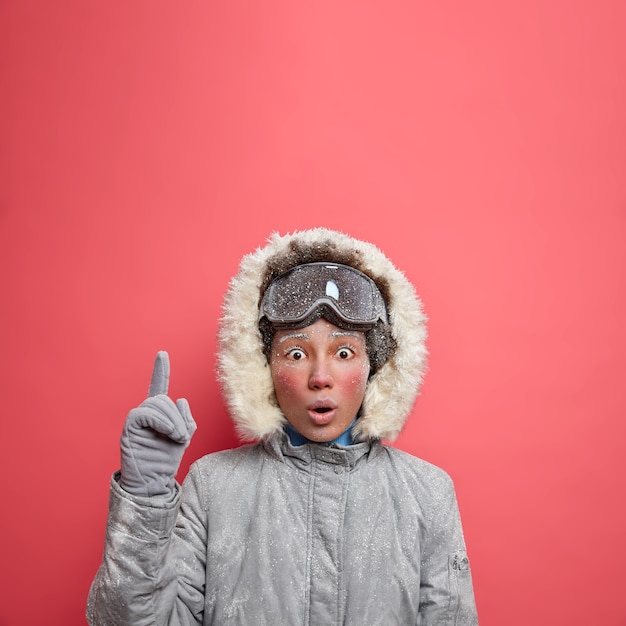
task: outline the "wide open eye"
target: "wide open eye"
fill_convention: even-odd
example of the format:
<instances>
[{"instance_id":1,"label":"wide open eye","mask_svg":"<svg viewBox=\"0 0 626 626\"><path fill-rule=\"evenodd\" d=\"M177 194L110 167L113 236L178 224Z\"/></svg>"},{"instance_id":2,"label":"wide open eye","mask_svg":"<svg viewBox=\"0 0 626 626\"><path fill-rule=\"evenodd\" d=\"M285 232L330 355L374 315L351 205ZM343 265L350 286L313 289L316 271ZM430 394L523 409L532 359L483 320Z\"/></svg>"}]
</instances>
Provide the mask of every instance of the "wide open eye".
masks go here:
<instances>
[{"instance_id":1,"label":"wide open eye","mask_svg":"<svg viewBox=\"0 0 626 626\"><path fill-rule=\"evenodd\" d=\"M345 360L350 358L354 355L354 351L351 348L343 346L345 347L341 347L337 352L337 355L340 359Z\"/></svg>"},{"instance_id":2,"label":"wide open eye","mask_svg":"<svg viewBox=\"0 0 626 626\"><path fill-rule=\"evenodd\" d=\"M297 361L302 360L305 356L305 354L303 350L299 348L291 348L287 353L287 357L291 359L292 360Z\"/></svg>"}]
</instances>

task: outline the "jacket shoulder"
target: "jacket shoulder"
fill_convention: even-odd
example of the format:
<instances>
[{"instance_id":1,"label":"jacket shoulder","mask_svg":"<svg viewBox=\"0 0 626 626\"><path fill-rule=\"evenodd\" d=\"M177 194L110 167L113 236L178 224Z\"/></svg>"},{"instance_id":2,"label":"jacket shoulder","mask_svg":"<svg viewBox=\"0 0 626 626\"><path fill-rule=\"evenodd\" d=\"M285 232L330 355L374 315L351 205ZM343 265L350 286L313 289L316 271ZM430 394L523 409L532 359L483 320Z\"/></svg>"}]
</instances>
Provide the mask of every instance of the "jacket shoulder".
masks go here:
<instances>
[{"instance_id":1,"label":"jacket shoulder","mask_svg":"<svg viewBox=\"0 0 626 626\"><path fill-rule=\"evenodd\" d=\"M429 488L429 490L435 489L443 491L454 491L453 481L450 475L443 469L427 461L409 453L384 444L383 449L388 461L398 476L404 480L422 486Z\"/></svg>"},{"instance_id":2,"label":"jacket shoulder","mask_svg":"<svg viewBox=\"0 0 626 626\"><path fill-rule=\"evenodd\" d=\"M235 448L223 450L207 454L196 460L190 467L190 473L205 475L223 472L230 472L238 466L258 456L261 451L261 447L259 443L252 443L243 445Z\"/></svg>"}]
</instances>

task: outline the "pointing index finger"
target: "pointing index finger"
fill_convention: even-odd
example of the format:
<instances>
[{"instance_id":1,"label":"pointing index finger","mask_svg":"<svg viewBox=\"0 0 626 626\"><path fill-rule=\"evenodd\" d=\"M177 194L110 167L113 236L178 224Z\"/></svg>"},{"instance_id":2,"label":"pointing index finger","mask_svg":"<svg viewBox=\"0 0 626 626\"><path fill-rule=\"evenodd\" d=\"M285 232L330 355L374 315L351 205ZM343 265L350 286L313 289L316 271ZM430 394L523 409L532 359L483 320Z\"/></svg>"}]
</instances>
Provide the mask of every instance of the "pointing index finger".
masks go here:
<instances>
[{"instance_id":1,"label":"pointing index finger","mask_svg":"<svg viewBox=\"0 0 626 626\"><path fill-rule=\"evenodd\" d=\"M162 394L167 394L168 390L170 373L170 367L169 356L166 351L159 351L156 356L148 394L148 397L151 397Z\"/></svg>"}]
</instances>

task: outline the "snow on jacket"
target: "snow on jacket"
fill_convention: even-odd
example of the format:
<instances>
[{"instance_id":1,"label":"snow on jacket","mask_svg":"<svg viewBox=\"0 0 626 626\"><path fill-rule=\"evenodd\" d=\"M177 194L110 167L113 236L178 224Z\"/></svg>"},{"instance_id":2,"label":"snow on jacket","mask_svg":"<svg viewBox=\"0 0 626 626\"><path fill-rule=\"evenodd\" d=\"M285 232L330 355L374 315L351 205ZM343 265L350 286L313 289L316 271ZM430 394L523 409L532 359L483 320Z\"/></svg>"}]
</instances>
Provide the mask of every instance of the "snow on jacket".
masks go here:
<instances>
[{"instance_id":1,"label":"snow on jacket","mask_svg":"<svg viewBox=\"0 0 626 626\"><path fill-rule=\"evenodd\" d=\"M469 626L477 624L470 570L453 485L445 471L380 442L398 435L412 407L425 366L425 326L421 306L410 284L376 247L324 228L284 236L274 235L267 245L244 258L226 296L220 331L219 375L231 413L242 438L257 441L236 449L207 455L192 465L188 477L172 499L134 497L120 489L116 475L112 480L104 559L90 590L87 613L91 626L136 625L282 625L307 626L399 624ZM284 431L285 420L276 402L256 320L260 293L278 268L318 260L347 263L373 277L385 295L392 330L398 346L393 356L371 377L357 423L357 443L346 447L312 443L293 447Z\"/></svg>"}]
</instances>

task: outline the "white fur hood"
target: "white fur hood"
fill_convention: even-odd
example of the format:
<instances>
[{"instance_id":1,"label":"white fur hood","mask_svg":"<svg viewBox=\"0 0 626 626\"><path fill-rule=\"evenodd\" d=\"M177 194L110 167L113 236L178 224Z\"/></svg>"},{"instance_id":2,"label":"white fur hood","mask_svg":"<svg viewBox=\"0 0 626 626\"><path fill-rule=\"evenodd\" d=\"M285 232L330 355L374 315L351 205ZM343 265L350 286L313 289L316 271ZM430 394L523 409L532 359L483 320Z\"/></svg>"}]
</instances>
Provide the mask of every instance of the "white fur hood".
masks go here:
<instances>
[{"instance_id":1,"label":"white fur hood","mask_svg":"<svg viewBox=\"0 0 626 626\"><path fill-rule=\"evenodd\" d=\"M276 401L270 372L257 322L261 291L268 279L268 268L275 259L286 259L291 265L318 260L345 262L346 255L353 260L349 264L367 274L380 286L384 284L392 335L397 343L394 354L369 380L360 416L352 432L357 440L395 439L401 431L417 397L426 365L426 326L421 303L412 285L406 278L376 246L341 233L323 228L316 228L282 236L276 233L269 238L267 245L243 257L238 273L232 280L225 296L219 331L218 373L224 396L241 439L245 441L252 441L268 437L282 429L286 421Z\"/></svg>"}]
</instances>

